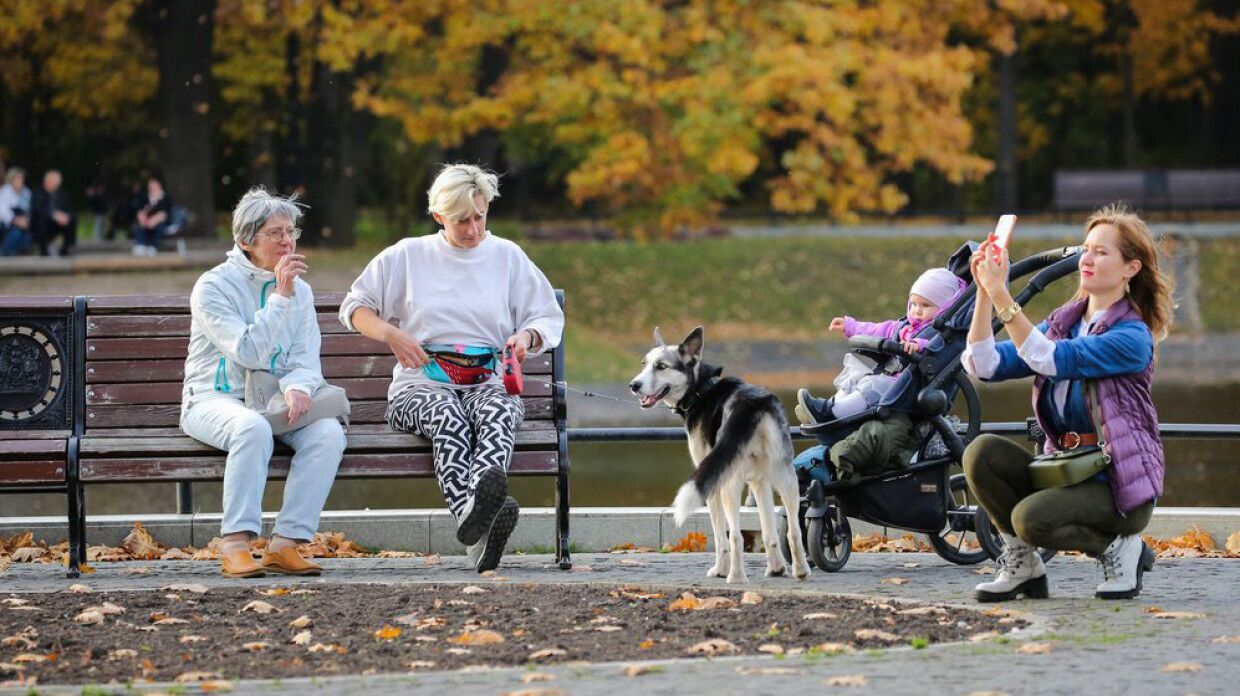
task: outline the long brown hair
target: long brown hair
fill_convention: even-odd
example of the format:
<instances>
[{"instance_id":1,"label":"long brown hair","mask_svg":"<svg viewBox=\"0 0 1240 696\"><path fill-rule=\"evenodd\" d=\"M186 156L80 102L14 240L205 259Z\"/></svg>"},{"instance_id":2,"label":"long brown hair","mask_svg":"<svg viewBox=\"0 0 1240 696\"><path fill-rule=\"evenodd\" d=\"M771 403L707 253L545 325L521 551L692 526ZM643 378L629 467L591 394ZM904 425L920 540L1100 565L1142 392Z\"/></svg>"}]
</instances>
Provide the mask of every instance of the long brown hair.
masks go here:
<instances>
[{"instance_id":1,"label":"long brown hair","mask_svg":"<svg viewBox=\"0 0 1240 696\"><path fill-rule=\"evenodd\" d=\"M1085 225L1086 236L1095 227L1101 224L1112 224L1119 232L1119 250L1124 261L1138 260L1141 265L1140 270L1129 281L1126 296L1133 304L1151 331L1157 343L1167 336L1173 315L1172 295L1173 281L1159 269L1159 259L1153 236L1144 220L1121 203L1112 203L1091 213ZM1083 297L1088 294L1083 290L1078 290L1077 297Z\"/></svg>"}]
</instances>

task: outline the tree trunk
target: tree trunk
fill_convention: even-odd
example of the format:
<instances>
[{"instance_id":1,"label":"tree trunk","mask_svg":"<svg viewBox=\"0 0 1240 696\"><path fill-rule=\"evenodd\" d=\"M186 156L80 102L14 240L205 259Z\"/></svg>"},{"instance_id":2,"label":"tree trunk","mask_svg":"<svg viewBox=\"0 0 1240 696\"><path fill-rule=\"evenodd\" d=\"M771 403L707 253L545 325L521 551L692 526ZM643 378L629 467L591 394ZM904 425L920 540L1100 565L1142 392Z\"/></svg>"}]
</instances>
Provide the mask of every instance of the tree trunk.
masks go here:
<instances>
[{"instance_id":1,"label":"tree trunk","mask_svg":"<svg viewBox=\"0 0 1240 696\"><path fill-rule=\"evenodd\" d=\"M1122 145L1123 165L1128 168L1137 168L1137 153L1138 149L1136 119L1136 101L1133 72L1133 59L1130 50L1125 49L1121 56L1122 100L1122 133L1123 141Z\"/></svg>"},{"instance_id":2,"label":"tree trunk","mask_svg":"<svg viewBox=\"0 0 1240 696\"><path fill-rule=\"evenodd\" d=\"M1018 202L1018 170L1017 151L1018 147L1017 118L1017 76L1016 63L1017 57L1015 49L1012 54L998 54L997 147L995 177L995 200L996 212L1002 214L1016 211Z\"/></svg>"},{"instance_id":3,"label":"tree trunk","mask_svg":"<svg viewBox=\"0 0 1240 696\"><path fill-rule=\"evenodd\" d=\"M185 206L194 217L191 234L211 238L215 236L214 173L210 112L212 101L211 74L214 0L154 0L152 7L154 15L152 25L154 43L158 57L161 154L161 166L165 188L175 204Z\"/></svg>"},{"instance_id":4,"label":"tree trunk","mask_svg":"<svg viewBox=\"0 0 1240 696\"><path fill-rule=\"evenodd\" d=\"M373 122L368 113L354 111L351 101L356 75L367 68L362 63L352 72L335 72L325 65L316 63L313 73L307 122L308 161L306 195L309 208L304 226L306 244L339 247L352 246L356 240L355 227L358 210L358 186L368 138Z\"/></svg>"}]
</instances>

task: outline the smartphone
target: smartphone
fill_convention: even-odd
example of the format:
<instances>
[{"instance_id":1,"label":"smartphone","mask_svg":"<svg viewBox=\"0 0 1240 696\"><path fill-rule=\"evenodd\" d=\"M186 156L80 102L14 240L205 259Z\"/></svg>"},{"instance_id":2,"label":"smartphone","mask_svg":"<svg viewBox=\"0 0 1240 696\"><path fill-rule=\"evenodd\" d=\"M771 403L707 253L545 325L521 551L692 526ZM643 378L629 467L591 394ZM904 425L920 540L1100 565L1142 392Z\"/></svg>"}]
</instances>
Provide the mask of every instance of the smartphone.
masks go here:
<instances>
[{"instance_id":1,"label":"smartphone","mask_svg":"<svg viewBox=\"0 0 1240 696\"><path fill-rule=\"evenodd\" d=\"M994 256L997 261L1000 256L1000 250L1006 250L1008 245L1017 220L1017 216L1012 214L1005 214L1000 217L998 222L994 231L990 236L989 240L992 244Z\"/></svg>"}]
</instances>

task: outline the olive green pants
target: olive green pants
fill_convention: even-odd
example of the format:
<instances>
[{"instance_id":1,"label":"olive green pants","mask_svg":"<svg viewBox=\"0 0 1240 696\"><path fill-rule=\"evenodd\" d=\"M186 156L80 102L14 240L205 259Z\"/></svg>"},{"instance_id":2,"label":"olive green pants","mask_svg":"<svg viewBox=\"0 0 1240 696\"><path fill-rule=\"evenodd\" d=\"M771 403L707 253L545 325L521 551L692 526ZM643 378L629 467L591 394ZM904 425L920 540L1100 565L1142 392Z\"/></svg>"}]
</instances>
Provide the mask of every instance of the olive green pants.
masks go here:
<instances>
[{"instance_id":1,"label":"olive green pants","mask_svg":"<svg viewBox=\"0 0 1240 696\"><path fill-rule=\"evenodd\" d=\"M1038 490L1033 487L1027 471L1033 455L1021 445L996 435L986 434L975 439L964 451L963 464L969 487L996 526L1005 533L1012 534L1036 546L1058 550L1075 550L1097 555L1103 552L1118 535L1130 535L1140 533L1149 522L1154 506L1153 500L1123 515L1118 512L1110 486L1107 482L1091 480L1071 486Z\"/></svg>"}]
</instances>

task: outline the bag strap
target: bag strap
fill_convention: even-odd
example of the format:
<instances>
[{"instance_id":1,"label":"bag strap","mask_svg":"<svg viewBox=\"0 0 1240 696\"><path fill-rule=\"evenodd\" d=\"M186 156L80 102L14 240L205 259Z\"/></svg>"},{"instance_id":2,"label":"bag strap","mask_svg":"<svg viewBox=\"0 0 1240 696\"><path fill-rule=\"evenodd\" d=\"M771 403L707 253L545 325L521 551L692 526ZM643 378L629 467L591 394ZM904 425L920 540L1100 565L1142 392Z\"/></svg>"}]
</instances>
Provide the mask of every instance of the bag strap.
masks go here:
<instances>
[{"instance_id":1,"label":"bag strap","mask_svg":"<svg viewBox=\"0 0 1240 696\"><path fill-rule=\"evenodd\" d=\"M1094 392L1092 396L1096 398L1096 383L1091 380L1084 380L1083 391L1088 413L1095 431L1098 437L1098 445L1105 453L1108 439L1105 432L1105 424L1101 416L1100 410L1100 406L1095 398L1091 398L1091 392Z\"/></svg>"}]
</instances>

